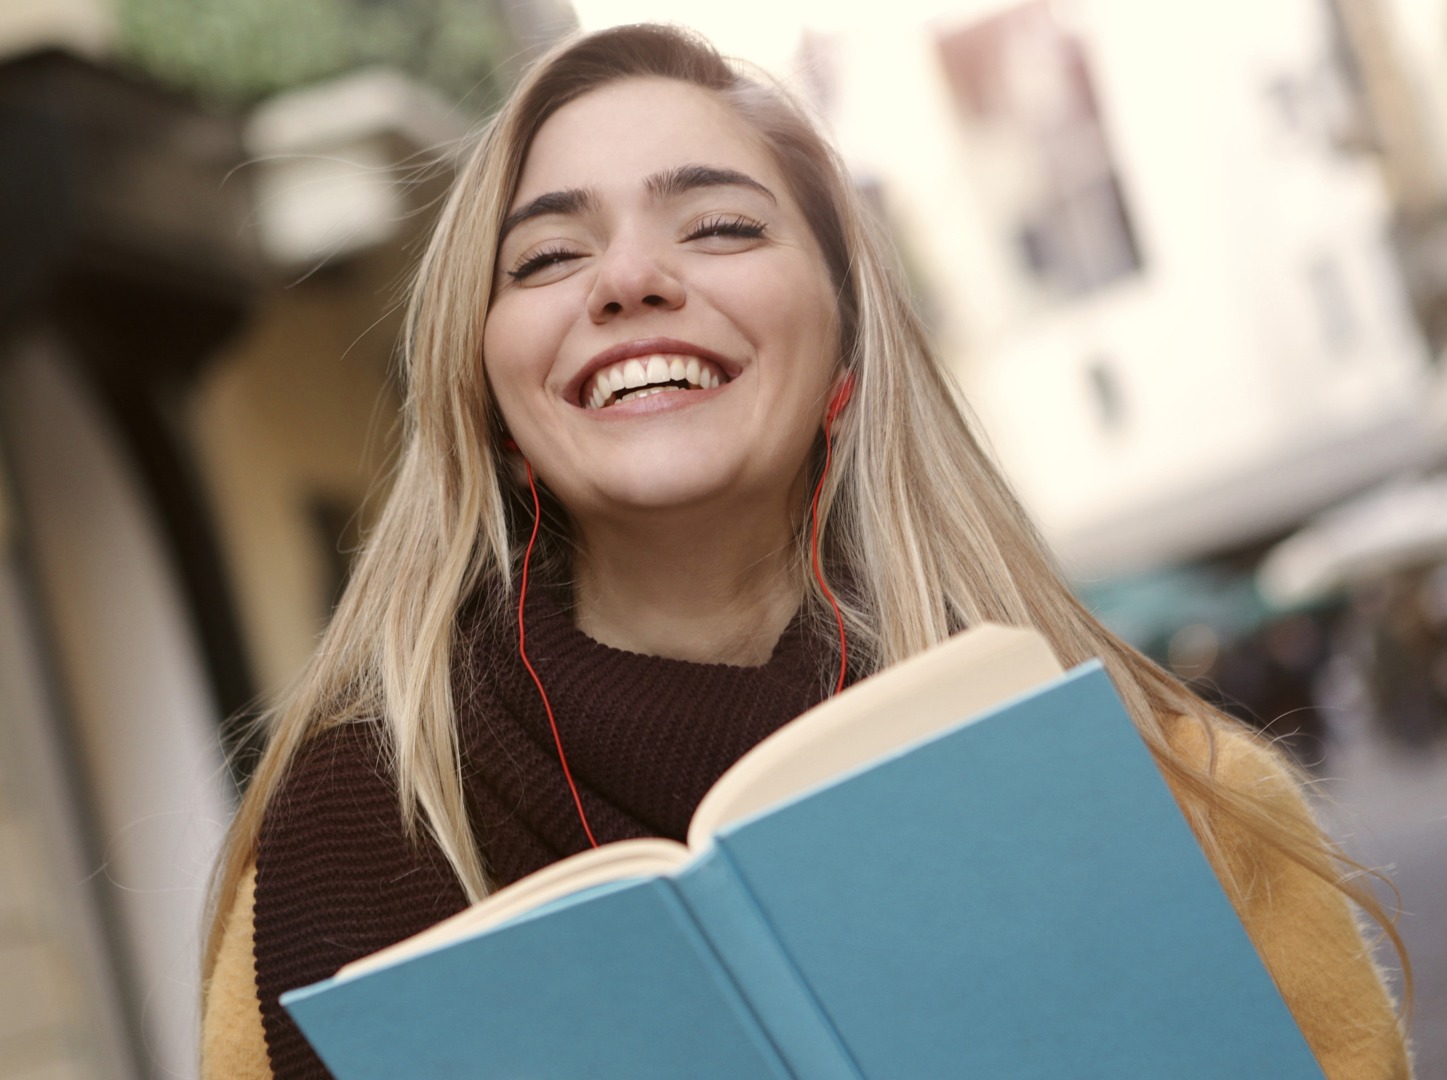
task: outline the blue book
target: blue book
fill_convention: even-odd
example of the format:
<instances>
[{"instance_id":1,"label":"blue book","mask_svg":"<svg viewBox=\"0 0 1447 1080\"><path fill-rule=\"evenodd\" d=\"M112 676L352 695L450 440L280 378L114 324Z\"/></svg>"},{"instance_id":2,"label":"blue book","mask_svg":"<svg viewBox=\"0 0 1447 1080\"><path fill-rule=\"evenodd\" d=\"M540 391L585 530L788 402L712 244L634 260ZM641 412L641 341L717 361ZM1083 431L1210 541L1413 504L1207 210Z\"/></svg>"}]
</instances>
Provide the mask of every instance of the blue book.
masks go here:
<instances>
[{"instance_id":1,"label":"blue book","mask_svg":"<svg viewBox=\"0 0 1447 1080\"><path fill-rule=\"evenodd\" d=\"M1093 661L1063 675L1041 638L1028 631L982 626L844 692L764 740L721 779L697 810L686 846L655 840L621 842L562 861L418 936L281 999L338 1080L407 1077L590 1080L923 1080L934 1077L1215 1080L1236 1076L1321 1079L1321 1072L1101 666Z\"/></svg>"}]
</instances>

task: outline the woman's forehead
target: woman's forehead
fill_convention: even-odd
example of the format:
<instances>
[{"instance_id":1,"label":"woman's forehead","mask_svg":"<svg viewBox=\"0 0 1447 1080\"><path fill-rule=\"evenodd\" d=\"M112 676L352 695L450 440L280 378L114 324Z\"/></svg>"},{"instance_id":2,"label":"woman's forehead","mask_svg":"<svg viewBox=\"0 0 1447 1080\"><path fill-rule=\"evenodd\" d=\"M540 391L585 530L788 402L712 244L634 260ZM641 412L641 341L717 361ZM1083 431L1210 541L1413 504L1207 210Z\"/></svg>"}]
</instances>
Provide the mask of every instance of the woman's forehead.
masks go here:
<instances>
[{"instance_id":1,"label":"woman's forehead","mask_svg":"<svg viewBox=\"0 0 1447 1080\"><path fill-rule=\"evenodd\" d=\"M591 91L557 110L540 128L528 150L513 203L514 207L548 192L579 189L602 192L635 188L684 165L705 165L739 170L775 192L783 183L763 138L714 92L689 83L661 78L634 78L612 83Z\"/></svg>"}]
</instances>

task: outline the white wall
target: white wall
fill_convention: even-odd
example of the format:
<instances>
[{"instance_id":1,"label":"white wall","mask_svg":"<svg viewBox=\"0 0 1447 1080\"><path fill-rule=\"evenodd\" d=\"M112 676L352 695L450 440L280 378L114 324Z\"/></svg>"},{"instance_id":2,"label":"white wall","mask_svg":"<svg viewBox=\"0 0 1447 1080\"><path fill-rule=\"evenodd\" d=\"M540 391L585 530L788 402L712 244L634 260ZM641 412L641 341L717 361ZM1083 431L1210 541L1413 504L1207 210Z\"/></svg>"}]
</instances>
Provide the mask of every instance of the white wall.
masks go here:
<instances>
[{"instance_id":1,"label":"white wall","mask_svg":"<svg viewBox=\"0 0 1447 1080\"><path fill-rule=\"evenodd\" d=\"M5 477L0 477L0 974L0 1080L136 1080L118 972L94 889L90 888L95 863L87 848L88 833L76 794L63 725L59 723L43 633L29 588L28 562ZM9 472L0 453L0 471Z\"/></svg>"},{"instance_id":2,"label":"white wall","mask_svg":"<svg viewBox=\"0 0 1447 1080\"><path fill-rule=\"evenodd\" d=\"M1422 454L1431 436L1419 414L1428 369L1386 242L1389 204L1374 160L1341 154L1331 140L1327 25L1318 0L1189 5L1093 0L1063 7L1086 42L1103 120L1142 252L1143 271L1082 298L1047 302L1025 282L999 237L998 202L981 195L1008 186L1009 178L980 175L993 158L950 101L936 42L940 28L969 24L968 5L931 21L841 31L834 52L841 88L832 118L850 161L883 181L895 222L950 311L941 332L1009 475L1076 570L1095 574L1182 555L1272 529ZM1123 420L1115 429L1101 422L1087 371L1095 361L1108 365L1121 391Z\"/></svg>"},{"instance_id":3,"label":"white wall","mask_svg":"<svg viewBox=\"0 0 1447 1080\"><path fill-rule=\"evenodd\" d=\"M102 882L119 920L144 1029L143 1065L152 1076L195 1075L200 931L205 884L230 808L230 790L216 740L217 716L175 575L145 495L105 418L64 350L53 340L36 340L11 359L4 373L1 422L5 426L44 616L52 635L58 678L96 820L101 861L86 871Z\"/></svg>"}]
</instances>

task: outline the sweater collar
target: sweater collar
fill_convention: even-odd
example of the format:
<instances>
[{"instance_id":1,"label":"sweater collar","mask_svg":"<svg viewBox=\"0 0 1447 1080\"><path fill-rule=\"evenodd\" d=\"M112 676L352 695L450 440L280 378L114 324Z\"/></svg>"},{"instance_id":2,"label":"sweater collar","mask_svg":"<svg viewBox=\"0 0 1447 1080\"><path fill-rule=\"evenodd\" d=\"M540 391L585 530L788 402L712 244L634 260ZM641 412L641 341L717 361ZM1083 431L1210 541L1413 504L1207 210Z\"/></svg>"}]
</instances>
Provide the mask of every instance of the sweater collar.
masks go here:
<instances>
[{"instance_id":1,"label":"sweater collar","mask_svg":"<svg viewBox=\"0 0 1447 1080\"><path fill-rule=\"evenodd\" d=\"M829 649L812 630L807 611L796 614L775 645L767 663L755 667L702 663L643 655L601 644L578 629L555 591L529 589L526 614L527 653L551 704L568 764L599 843L648 834L682 840L696 804L721 774L752 746L827 696ZM501 619L469 633L467 671L458 696L464 741L476 779L500 802L515 808L503 823L482 823L482 832L524 828L561 856L580 849L586 843L568 792L541 697L518 657L516 619Z\"/></svg>"}]
</instances>

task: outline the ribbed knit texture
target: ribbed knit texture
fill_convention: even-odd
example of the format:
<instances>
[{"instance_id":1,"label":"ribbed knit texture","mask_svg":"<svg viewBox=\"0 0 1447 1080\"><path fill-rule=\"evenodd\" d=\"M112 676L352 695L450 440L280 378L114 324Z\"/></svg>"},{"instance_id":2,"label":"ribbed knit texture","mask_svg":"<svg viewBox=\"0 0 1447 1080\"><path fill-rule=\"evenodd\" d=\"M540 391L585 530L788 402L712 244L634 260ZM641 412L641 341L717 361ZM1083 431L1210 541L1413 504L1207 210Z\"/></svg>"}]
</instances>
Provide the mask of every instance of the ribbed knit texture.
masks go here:
<instances>
[{"instance_id":1,"label":"ribbed knit texture","mask_svg":"<svg viewBox=\"0 0 1447 1080\"><path fill-rule=\"evenodd\" d=\"M528 653L548 692L590 824L600 843L644 835L683 839L696 804L725 769L765 736L824 698L829 647L812 638L802 617L790 624L763 667L708 665L638 655L600 645L581 633L554 599L540 590L529 594ZM262 825L254 918L257 980L268 1047L277 1080L330 1076L277 1002L280 992L331 976L341 966L430 926L466 906L463 891L433 843L410 846L403 834L395 793L370 725L352 724L330 730L314 740L300 756ZM558 760L541 700L518 656L515 624L473 615L462 620L453 676L467 797L492 880L502 886L588 846Z\"/></svg>"}]
</instances>

